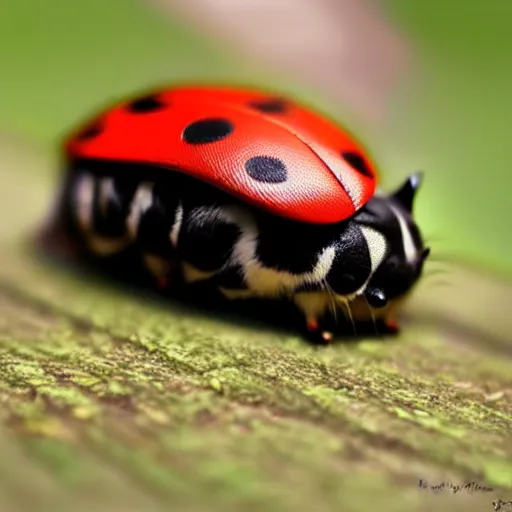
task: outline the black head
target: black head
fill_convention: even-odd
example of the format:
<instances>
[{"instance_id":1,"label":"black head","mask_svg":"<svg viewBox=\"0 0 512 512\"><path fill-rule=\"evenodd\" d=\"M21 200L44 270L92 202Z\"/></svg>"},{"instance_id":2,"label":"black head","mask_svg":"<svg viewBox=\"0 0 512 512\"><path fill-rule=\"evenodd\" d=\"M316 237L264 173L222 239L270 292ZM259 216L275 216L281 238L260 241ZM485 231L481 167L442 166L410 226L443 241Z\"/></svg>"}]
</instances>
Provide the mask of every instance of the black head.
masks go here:
<instances>
[{"instance_id":1,"label":"black head","mask_svg":"<svg viewBox=\"0 0 512 512\"><path fill-rule=\"evenodd\" d=\"M356 216L356 221L363 231L375 234L376 244L385 244L381 247L375 247L369 242L369 252L380 253L380 259L374 267L372 264L372 272L362 291L369 305L377 309L385 307L391 301L405 296L414 286L421 276L424 264L430 252L429 248L425 245L419 229L413 218L413 206L416 195L422 183L423 174L417 173L410 176L398 190L388 196L376 195Z\"/></svg>"},{"instance_id":2,"label":"black head","mask_svg":"<svg viewBox=\"0 0 512 512\"><path fill-rule=\"evenodd\" d=\"M364 207L348 220L329 227L326 235L331 241L323 256L327 274L322 279L299 291L327 291L326 295L312 296L308 309L316 313L326 307L339 306L352 322L360 322L382 319L388 326L392 323L402 299L408 295L421 276L424 263L429 254L429 250L425 245L419 229L413 218L413 206L415 197L421 185L422 174L412 174L397 191L388 195L377 193Z\"/></svg>"}]
</instances>

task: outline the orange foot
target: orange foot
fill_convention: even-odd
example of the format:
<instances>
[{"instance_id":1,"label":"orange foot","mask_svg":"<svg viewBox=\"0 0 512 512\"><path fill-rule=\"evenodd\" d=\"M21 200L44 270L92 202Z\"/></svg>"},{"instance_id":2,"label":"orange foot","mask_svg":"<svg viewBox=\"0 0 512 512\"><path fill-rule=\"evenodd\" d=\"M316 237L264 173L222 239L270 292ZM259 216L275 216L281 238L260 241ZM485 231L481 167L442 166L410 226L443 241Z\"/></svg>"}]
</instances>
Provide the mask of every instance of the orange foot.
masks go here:
<instances>
[{"instance_id":1,"label":"orange foot","mask_svg":"<svg viewBox=\"0 0 512 512\"><path fill-rule=\"evenodd\" d=\"M330 332L322 330L319 325L317 319L308 319L306 324L307 330L308 339L315 344L320 344L325 345L329 344L332 340L333 336Z\"/></svg>"},{"instance_id":2,"label":"orange foot","mask_svg":"<svg viewBox=\"0 0 512 512\"><path fill-rule=\"evenodd\" d=\"M399 331L399 327L397 323L393 321L389 321L385 323L385 327L388 334L397 334Z\"/></svg>"}]
</instances>

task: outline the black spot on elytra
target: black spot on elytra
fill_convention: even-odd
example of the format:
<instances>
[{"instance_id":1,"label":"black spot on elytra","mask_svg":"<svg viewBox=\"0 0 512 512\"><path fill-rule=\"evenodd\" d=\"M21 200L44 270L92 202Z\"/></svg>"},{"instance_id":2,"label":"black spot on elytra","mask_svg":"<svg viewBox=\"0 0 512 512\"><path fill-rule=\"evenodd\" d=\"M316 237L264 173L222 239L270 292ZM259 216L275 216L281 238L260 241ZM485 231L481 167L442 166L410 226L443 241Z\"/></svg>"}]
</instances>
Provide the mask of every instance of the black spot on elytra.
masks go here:
<instances>
[{"instance_id":1,"label":"black spot on elytra","mask_svg":"<svg viewBox=\"0 0 512 512\"><path fill-rule=\"evenodd\" d=\"M182 137L184 141L190 144L202 144L215 142L223 139L232 133L234 128L231 122L225 119L215 118L210 119L205 119L194 122L187 126L183 132Z\"/></svg>"},{"instance_id":2,"label":"black spot on elytra","mask_svg":"<svg viewBox=\"0 0 512 512\"><path fill-rule=\"evenodd\" d=\"M360 154L353 152L342 152L342 156L347 163L353 168L357 171L365 176L372 178L373 174L364 158Z\"/></svg>"},{"instance_id":3,"label":"black spot on elytra","mask_svg":"<svg viewBox=\"0 0 512 512\"><path fill-rule=\"evenodd\" d=\"M286 181L287 177L287 170L285 164L280 160L276 158L264 156L258 156L250 159L246 162L245 167L247 174L253 179L260 182L269 183L281 183Z\"/></svg>"},{"instance_id":4,"label":"black spot on elytra","mask_svg":"<svg viewBox=\"0 0 512 512\"><path fill-rule=\"evenodd\" d=\"M77 139L82 141L89 140L101 134L103 130L103 128L99 123L87 127L83 130L77 135Z\"/></svg>"},{"instance_id":5,"label":"black spot on elytra","mask_svg":"<svg viewBox=\"0 0 512 512\"><path fill-rule=\"evenodd\" d=\"M269 113L276 114L285 112L287 109L287 102L280 98L271 98L264 100L251 102L249 105L252 108L264 113Z\"/></svg>"},{"instance_id":6,"label":"black spot on elytra","mask_svg":"<svg viewBox=\"0 0 512 512\"><path fill-rule=\"evenodd\" d=\"M133 113L147 113L156 111L161 109L166 106L156 95L151 95L140 98L134 100L127 106L127 110Z\"/></svg>"}]
</instances>

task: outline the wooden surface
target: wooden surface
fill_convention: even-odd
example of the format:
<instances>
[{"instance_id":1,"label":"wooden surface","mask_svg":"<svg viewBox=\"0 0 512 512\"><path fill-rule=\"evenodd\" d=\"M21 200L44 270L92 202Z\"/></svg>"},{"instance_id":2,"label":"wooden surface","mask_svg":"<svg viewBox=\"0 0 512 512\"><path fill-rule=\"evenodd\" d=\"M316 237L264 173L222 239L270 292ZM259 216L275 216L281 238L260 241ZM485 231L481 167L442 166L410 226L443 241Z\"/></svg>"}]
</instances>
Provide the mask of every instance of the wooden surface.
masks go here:
<instances>
[{"instance_id":1,"label":"wooden surface","mask_svg":"<svg viewBox=\"0 0 512 512\"><path fill-rule=\"evenodd\" d=\"M511 288L488 277L445 264L446 273L426 278L409 309L404 334L397 340L366 340L319 350L306 346L293 332L275 330L240 319L215 318L178 303L165 302L133 290L121 289L78 270L35 254L28 240L46 213L53 197L56 162L52 156L19 140L3 137L0 144L0 241L0 414L4 427L0 439L0 511L37 510L154 511L165 510L278 510L409 511L414 510L491 511L494 498L512 499L512 352L510 308ZM429 485L474 483L493 491L419 489L420 479Z\"/></svg>"}]
</instances>

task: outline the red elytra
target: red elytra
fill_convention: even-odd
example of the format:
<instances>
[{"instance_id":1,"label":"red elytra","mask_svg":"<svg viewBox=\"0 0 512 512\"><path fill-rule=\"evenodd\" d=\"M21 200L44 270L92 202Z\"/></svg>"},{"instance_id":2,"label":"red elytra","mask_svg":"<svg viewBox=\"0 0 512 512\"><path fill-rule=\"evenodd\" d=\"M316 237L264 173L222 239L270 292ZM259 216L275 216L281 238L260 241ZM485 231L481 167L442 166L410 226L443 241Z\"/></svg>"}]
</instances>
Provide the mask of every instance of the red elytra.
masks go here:
<instances>
[{"instance_id":1,"label":"red elytra","mask_svg":"<svg viewBox=\"0 0 512 512\"><path fill-rule=\"evenodd\" d=\"M272 214L302 222L322 224L338 222L349 218L371 198L375 191L377 174L362 146L345 130L317 114L286 99L274 98L263 92L233 88L187 87L155 91L148 98L148 108L130 109L131 101L124 102L104 112L68 140L65 145L66 155L72 158L147 164L174 171L179 171L206 182ZM224 135L199 143L187 137L187 126L215 119L214 128L224 128ZM248 169L250 160L259 164L257 180ZM189 132L205 136L205 124L196 130L189 128ZM342 154L356 156L355 162ZM271 176L277 170L278 177Z\"/></svg>"}]
</instances>

